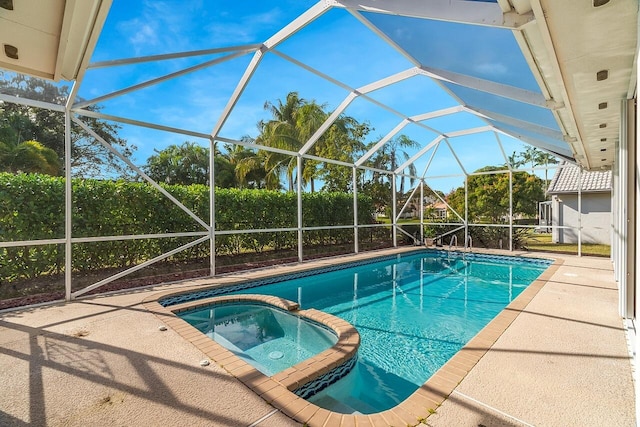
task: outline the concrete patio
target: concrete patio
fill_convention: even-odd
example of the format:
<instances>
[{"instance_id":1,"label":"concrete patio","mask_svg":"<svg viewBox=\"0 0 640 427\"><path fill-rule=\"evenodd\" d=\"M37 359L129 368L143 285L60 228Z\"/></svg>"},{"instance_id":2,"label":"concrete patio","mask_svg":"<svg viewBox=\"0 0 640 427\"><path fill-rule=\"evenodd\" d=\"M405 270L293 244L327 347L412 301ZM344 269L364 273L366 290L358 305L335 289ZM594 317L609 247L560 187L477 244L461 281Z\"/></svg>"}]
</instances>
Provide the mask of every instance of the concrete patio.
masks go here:
<instances>
[{"instance_id":1,"label":"concrete patio","mask_svg":"<svg viewBox=\"0 0 640 427\"><path fill-rule=\"evenodd\" d=\"M0 313L0 426L38 425L61 426L137 425L290 426L299 424L272 407L218 365L199 366L204 354L172 330L161 331L159 318L143 306L142 301L155 292L197 284L236 280L239 275L193 281L43 307ZM423 422L430 426L636 426L633 375L624 326L617 310L618 298L610 261L602 258L559 256L564 262L551 278L437 410ZM300 264L247 273L252 276L289 272ZM333 259L303 263L303 268L337 262ZM357 259L382 254L377 252L352 257ZM337 425L334 418L328 418L326 426Z\"/></svg>"}]
</instances>

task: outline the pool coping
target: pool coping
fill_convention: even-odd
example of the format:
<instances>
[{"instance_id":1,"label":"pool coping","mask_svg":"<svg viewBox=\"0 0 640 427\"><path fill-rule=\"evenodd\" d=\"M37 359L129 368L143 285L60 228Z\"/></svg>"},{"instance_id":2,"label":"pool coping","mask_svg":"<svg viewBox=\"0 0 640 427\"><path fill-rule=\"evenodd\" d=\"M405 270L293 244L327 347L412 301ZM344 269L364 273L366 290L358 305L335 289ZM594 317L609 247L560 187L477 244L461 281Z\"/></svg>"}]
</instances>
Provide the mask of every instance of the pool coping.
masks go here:
<instances>
[{"instance_id":1,"label":"pool coping","mask_svg":"<svg viewBox=\"0 0 640 427\"><path fill-rule=\"evenodd\" d=\"M257 303L267 306L276 307L289 313L312 321L324 326L333 332L337 338L337 342L329 348L320 353L274 375L270 376L258 371L261 375L254 373L255 367L238 357L231 351L214 341L217 347L215 352L206 353L214 362L226 369L250 388L264 382L270 378L290 391L294 391L316 380L342 366L356 356L360 343L360 336L356 328L346 321L336 316L314 309L299 310L299 304L280 297L256 294L243 294L219 296L170 306L169 311L176 314L196 309L231 303ZM269 403L269 398L274 396L265 395L264 397ZM229 365L225 365L229 359L233 360ZM231 359L230 354L239 360ZM200 334L210 339L205 334Z\"/></svg>"},{"instance_id":2,"label":"pool coping","mask_svg":"<svg viewBox=\"0 0 640 427\"><path fill-rule=\"evenodd\" d=\"M282 378L286 386L273 377L268 377L235 355L177 316L174 311L191 303L178 304L165 307L158 301L169 296L211 287L224 286L256 278L254 274L227 276L221 281L215 277L199 280L200 284L192 287L164 291L147 297L143 302L145 307L176 332L270 404L288 416L310 427L334 426L413 426L425 421L444 402L463 379L480 360L559 268L564 260L550 257L554 261L548 268L419 388L400 404L390 409L374 414L345 414L333 412L313 404L293 393L289 387L308 378L311 371L301 366L296 372L287 373L286 378L291 374L290 382ZM343 257L329 261L333 265L353 262L355 257ZM283 275L282 271L257 272L261 278ZM303 263L298 271L322 267L322 261L318 267ZM313 309L308 309L312 316L332 315ZM338 366L337 360L332 359L323 370ZM258 296L275 303L272 299L284 300L278 297ZM317 370L323 359L315 360L313 370ZM415 248L407 248L395 253L415 252ZM492 251L474 250L474 253L496 254ZM527 254L507 255L502 256L527 257ZM378 258L381 254L370 254L371 258ZM220 295L212 299L226 298ZM197 305L205 305L202 299ZM227 298L238 298L238 294ZM212 280L220 283L211 284Z\"/></svg>"}]
</instances>

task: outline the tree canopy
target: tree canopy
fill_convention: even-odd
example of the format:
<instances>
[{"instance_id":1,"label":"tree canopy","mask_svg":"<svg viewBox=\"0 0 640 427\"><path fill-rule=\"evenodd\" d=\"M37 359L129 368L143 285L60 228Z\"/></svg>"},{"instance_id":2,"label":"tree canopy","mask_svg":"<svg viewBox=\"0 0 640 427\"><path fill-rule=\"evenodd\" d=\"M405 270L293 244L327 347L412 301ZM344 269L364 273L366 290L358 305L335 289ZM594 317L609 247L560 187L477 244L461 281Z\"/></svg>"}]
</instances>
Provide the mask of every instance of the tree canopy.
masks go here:
<instances>
[{"instance_id":1,"label":"tree canopy","mask_svg":"<svg viewBox=\"0 0 640 427\"><path fill-rule=\"evenodd\" d=\"M505 173L472 175L468 179L468 206L469 220L475 222L488 221L492 223L506 222L509 214L509 174ZM513 176L513 214L530 217L537 215L537 202L544 199L543 181L535 175L524 172L515 172ZM464 187L459 187L448 196L449 205L464 217L465 208ZM503 170L502 166L488 166L474 171L479 173Z\"/></svg>"},{"instance_id":2,"label":"tree canopy","mask_svg":"<svg viewBox=\"0 0 640 427\"><path fill-rule=\"evenodd\" d=\"M180 145L171 145L162 150L156 150L156 154L149 157L143 169L148 176L158 182L164 182L168 184L181 185L202 184L209 185L209 147L204 147L192 142L187 141ZM235 172L235 166L224 155L216 154L214 158L214 166L216 173L216 186L222 188L238 187Z\"/></svg>"},{"instance_id":3,"label":"tree canopy","mask_svg":"<svg viewBox=\"0 0 640 427\"><path fill-rule=\"evenodd\" d=\"M19 143L7 143L0 141L0 172L8 172L12 173L25 172L42 173L50 175L60 175L62 171L61 163L55 152L36 141L26 141Z\"/></svg>"},{"instance_id":4,"label":"tree canopy","mask_svg":"<svg viewBox=\"0 0 640 427\"><path fill-rule=\"evenodd\" d=\"M56 111L0 101L0 142L15 147L26 141L35 141L56 153L60 164L63 164L64 152L64 114ZM129 171L123 163L77 126L71 126L72 156L71 162L73 174L77 176L98 176L102 174L128 176ZM5 74L0 73L0 92L22 98L36 100L61 105L65 104L69 94L67 86L58 87L44 80L17 75L11 78L4 78ZM86 123L101 137L125 156L130 157L137 148L118 136L119 125L96 118L84 117L81 119ZM89 110L98 111L100 106L90 106Z\"/></svg>"}]
</instances>

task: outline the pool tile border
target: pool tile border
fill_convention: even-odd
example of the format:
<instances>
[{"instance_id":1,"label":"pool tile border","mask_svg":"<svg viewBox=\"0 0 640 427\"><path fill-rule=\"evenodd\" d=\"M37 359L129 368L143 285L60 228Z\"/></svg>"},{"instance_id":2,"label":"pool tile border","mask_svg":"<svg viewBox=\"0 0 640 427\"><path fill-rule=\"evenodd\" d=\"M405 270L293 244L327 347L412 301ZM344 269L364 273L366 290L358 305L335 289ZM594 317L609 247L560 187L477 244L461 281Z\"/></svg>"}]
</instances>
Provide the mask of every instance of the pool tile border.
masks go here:
<instances>
[{"instance_id":1,"label":"pool tile border","mask_svg":"<svg viewBox=\"0 0 640 427\"><path fill-rule=\"evenodd\" d=\"M304 376L302 367L299 372L283 372L273 377L266 376L202 333L175 315L174 311L185 309L191 304L183 303L165 307L159 302L168 296L201 290L202 285L179 290L169 290L152 295L143 302L144 306L175 332L194 345L215 362L269 403L286 415L310 427L339 426L415 426L426 420L448 397L463 379L480 360L543 287L563 263L563 259L550 259L554 262L515 299L417 390L404 401L395 407L379 413L364 415L340 414L319 407L294 394ZM314 363L322 363L326 373L344 363L340 358L340 353L349 352L353 358L357 351L351 331L348 344L332 355L318 359ZM312 312L309 317L324 324L331 315L310 308L302 312ZM222 286L254 279L255 275L234 280L223 280ZM282 298L261 295L265 302L282 304ZM529 254L507 255L497 254L493 251L487 251L487 257L519 256L527 258ZM330 265L349 263L350 257L344 257ZM416 249L402 248L397 254L412 252ZM245 295L213 297L235 299ZM207 304L202 300L194 305L202 306ZM314 269L307 266L302 266L307 272ZM271 271L272 275L282 275L277 271ZM355 330L352 325L337 318ZM336 327L335 321L330 327ZM357 340L359 346L359 334Z\"/></svg>"},{"instance_id":2,"label":"pool tile border","mask_svg":"<svg viewBox=\"0 0 640 427\"><path fill-rule=\"evenodd\" d=\"M354 366L360 342L359 333L353 325L335 316L313 309L299 310L299 304L279 297L255 294L244 294L242 295L227 295L192 301L165 307L153 300L144 302L145 307L157 314L162 314L163 318L177 333L197 347L213 361L225 369L259 394L269 392L274 388L272 383L265 381L263 377L269 378L288 390L297 394L312 395L346 375ZM337 336L337 342L332 347L308 359L270 377L263 374L245 361L176 315L180 313L221 304L248 303L262 304L275 307L306 319L330 330ZM269 396L274 399L282 394L279 388L265 397L266 401ZM171 317L171 321L167 322L167 317Z\"/></svg>"}]
</instances>

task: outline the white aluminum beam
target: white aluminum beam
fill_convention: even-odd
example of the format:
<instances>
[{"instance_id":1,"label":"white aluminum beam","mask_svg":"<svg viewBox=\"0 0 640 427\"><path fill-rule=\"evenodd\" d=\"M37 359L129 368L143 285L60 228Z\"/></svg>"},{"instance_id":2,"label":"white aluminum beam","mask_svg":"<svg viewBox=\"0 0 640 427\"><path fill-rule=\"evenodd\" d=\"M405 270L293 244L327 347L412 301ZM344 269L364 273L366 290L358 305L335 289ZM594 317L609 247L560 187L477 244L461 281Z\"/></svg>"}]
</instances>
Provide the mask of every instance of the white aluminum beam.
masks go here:
<instances>
[{"instance_id":1,"label":"white aluminum beam","mask_svg":"<svg viewBox=\"0 0 640 427\"><path fill-rule=\"evenodd\" d=\"M210 229L209 225L200 218L188 208L162 187L128 159L115 149L86 124L76 118L72 118L73 121L81 127L101 144L117 157L123 161L143 178L186 213L208 231Z\"/></svg>"},{"instance_id":2,"label":"white aluminum beam","mask_svg":"<svg viewBox=\"0 0 640 427\"><path fill-rule=\"evenodd\" d=\"M379 80L360 87L356 91L361 94L369 93L399 82L403 81L418 75L420 72L419 68L413 67L402 71Z\"/></svg>"},{"instance_id":3,"label":"white aluminum beam","mask_svg":"<svg viewBox=\"0 0 640 427\"><path fill-rule=\"evenodd\" d=\"M313 74L318 76L349 92L357 92L355 89L344 83L300 61L292 57L277 50L274 49L269 52L308 71Z\"/></svg>"},{"instance_id":4,"label":"white aluminum beam","mask_svg":"<svg viewBox=\"0 0 640 427\"><path fill-rule=\"evenodd\" d=\"M291 156L295 157L299 154L296 152L260 145L253 143L241 141L223 137L218 137L214 140L221 142L233 144L242 146L247 148L260 150L282 154ZM328 163L344 166L350 167L354 167L354 164L337 160L327 159L317 156L306 154L301 157L306 159L315 160L319 162Z\"/></svg>"},{"instance_id":5,"label":"white aluminum beam","mask_svg":"<svg viewBox=\"0 0 640 427\"><path fill-rule=\"evenodd\" d=\"M126 65L175 59L224 53L242 51L247 52L254 51L260 48L262 44L246 44L248 45L235 46L183 52L148 56L101 61L89 64L88 69L93 69Z\"/></svg>"},{"instance_id":6,"label":"white aluminum beam","mask_svg":"<svg viewBox=\"0 0 640 427\"><path fill-rule=\"evenodd\" d=\"M208 235L188 243L166 253L128 269L104 279L71 294L71 298L76 298L92 290L139 270L178 253L184 250L201 243L209 239Z\"/></svg>"},{"instance_id":7,"label":"white aluminum beam","mask_svg":"<svg viewBox=\"0 0 640 427\"><path fill-rule=\"evenodd\" d=\"M29 246L37 246L59 244L64 244L68 240L65 238L60 238L58 239L50 239L34 240L20 241L0 242L0 248L14 247Z\"/></svg>"},{"instance_id":8,"label":"white aluminum beam","mask_svg":"<svg viewBox=\"0 0 640 427\"><path fill-rule=\"evenodd\" d=\"M408 166L417 160L429 150L440 142L444 137L440 135L425 146L405 162L396 169L393 173L399 174Z\"/></svg>"},{"instance_id":9,"label":"white aluminum beam","mask_svg":"<svg viewBox=\"0 0 640 427\"><path fill-rule=\"evenodd\" d=\"M533 13L519 14L512 12L503 13L499 5L494 3L459 0L432 0L426 1L404 0L337 0L333 3L338 7L343 7L360 11L427 19L504 28L516 29L535 20Z\"/></svg>"},{"instance_id":10,"label":"white aluminum beam","mask_svg":"<svg viewBox=\"0 0 640 427\"><path fill-rule=\"evenodd\" d=\"M524 103L550 109L556 109L565 106L561 103L558 103L552 100L548 100L540 93L535 92L504 84L498 83L493 81L445 70L422 66L421 69L423 75L443 82L450 83L476 90L510 99Z\"/></svg>"},{"instance_id":11,"label":"white aluminum beam","mask_svg":"<svg viewBox=\"0 0 640 427\"><path fill-rule=\"evenodd\" d=\"M564 141L564 135L559 131L543 126L526 121L479 108L468 106L464 108L464 110L479 117L499 122L525 130L552 138L560 141Z\"/></svg>"},{"instance_id":12,"label":"white aluminum beam","mask_svg":"<svg viewBox=\"0 0 640 427\"><path fill-rule=\"evenodd\" d=\"M302 147L299 151L299 155L303 155L307 153L319 139L330 127L338 118L350 104L358 95L352 91L335 110L331 114L325 121Z\"/></svg>"},{"instance_id":13,"label":"white aluminum beam","mask_svg":"<svg viewBox=\"0 0 640 427\"><path fill-rule=\"evenodd\" d=\"M370 97L366 93L362 93L357 89L353 88L303 63L280 52L273 50L272 53L279 56L284 59L299 66L316 75L350 92L360 93L360 97L385 110L403 119L407 119L411 121L408 116ZM437 134L441 134L442 133L422 123L415 123L416 125L421 127L424 129Z\"/></svg>"},{"instance_id":14,"label":"white aluminum beam","mask_svg":"<svg viewBox=\"0 0 640 427\"><path fill-rule=\"evenodd\" d=\"M208 235L208 232L204 231L202 232L190 232L168 233L147 234L139 235L102 236L92 237L73 238L71 239L72 243L90 243L112 241L138 240L147 239L171 238L182 237L200 237Z\"/></svg>"},{"instance_id":15,"label":"white aluminum beam","mask_svg":"<svg viewBox=\"0 0 640 427\"><path fill-rule=\"evenodd\" d=\"M253 57L248 65L230 97L218 120L215 124L210 136L215 139L219 133L237 102L257 68L262 59L266 48L262 47L255 52Z\"/></svg>"},{"instance_id":16,"label":"white aluminum beam","mask_svg":"<svg viewBox=\"0 0 640 427\"><path fill-rule=\"evenodd\" d=\"M444 141L449 148L456 161L464 174L467 176L469 175L456 153L452 146L450 144L447 138Z\"/></svg>"},{"instance_id":17,"label":"white aluminum beam","mask_svg":"<svg viewBox=\"0 0 640 427\"><path fill-rule=\"evenodd\" d=\"M57 104L41 101L28 99L5 94L0 93L0 102L7 102L31 107L40 108L46 109L59 112L65 112L65 106Z\"/></svg>"},{"instance_id":18,"label":"white aluminum beam","mask_svg":"<svg viewBox=\"0 0 640 427\"><path fill-rule=\"evenodd\" d=\"M506 153L498 133L494 131L494 136L505 161L505 163L509 169L509 171L512 171L514 166L510 163L509 158Z\"/></svg>"},{"instance_id":19,"label":"white aluminum beam","mask_svg":"<svg viewBox=\"0 0 640 427\"><path fill-rule=\"evenodd\" d=\"M444 204L445 204L447 208L451 210L464 224L465 221L459 213L449 205L445 199L444 199L435 191L429 185L429 187L434 195Z\"/></svg>"},{"instance_id":20,"label":"white aluminum beam","mask_svg":"<svg viewBox=\"0 0 640 427\"><path fill-rule=\"evenodd\" d=\"M459 105L434 111L413 116L410 117L411 120L417 122L441 117L458 113L464 111L465 107Z\"/></svg>"},{"instance_id":21,"label":"white aluminum beam","mask_svg":"<svg viewBox=\"0 0 640 427\"><path fill-rule=\"evenodd\" d=\"M386 135L356 162L355 165L359 167L365 162L379 149L406 126L411 122L407 119L404 119L392 130Z\"/></svg>"},{"instance_id":22,"label":"white aluminum beam","mask_svg":"<svg viewBox=\"0 0 640 427\"><path fill-rule=\"evenodd\" d=\"M352 16L353 16L366 27L375 34L383 40L390 46L394 49L408 61L417 67L421 65L414 57L405 50L385 33L383 32L360 13L354 9L347 9Z\"/></svg>"},{"instance_id":23,"label":"white aluminum beam","mask_svg":"<svg viewBox=\"0 0 640 427\"><path fill-rule=\"evenodd\" d=\"M494 126L494 129L498 132L511 137L527 143L550 153L556 156L562 157L573 162L576 162L573 159L573 155L571 151L567 149L549 144L543 141L536 139L530 138L508 130L502 129L498 126Z\"/></svg>"},{"instance_id":24,"label":"white aluminum beam","mask_svg":"<svg viewBox=\"0 0 640 427\"><path fill-rule=\"evenodd\" d=\"M272 49L322 15L329 10L331 6L328 1L320 0L280 30L266 41L265 40L264 45L268 50Z\"/></svg>"},{"instance_id":25,"label":"white aluminum beam","mask_svg":"<svg viewBox=\"0 0 640 427\"><path fill-rule=\"evenodd\" d=\"M397 216L395 220L397 222L400 218L400 217L408 205L415 194L419 187L419 185L417 185L413 190L410 195L405 202L399 213L397 213Z\"/></svg>"},{"instance_id":26,"label":"white aluminum beam","mask_svg":"<svg viewBox=\"0 0 640 427\"><path fill-rule=\"evenodd\" d=\"M99 112L81 109L75 109L71 111L78 115L83 116L97 118L126 124L163 131L189 136L205 139L209 139L211 135L208 134L177 128L141 121L105 114Z\"/></svg>"},{"instance_id":27,"label":"white aluminum beam","mask_svg":"<svg viewBox=\"0 0 640 427\"><path fill-rule=\"evenodd\" d=\"M491 126L480 126L482 127L471 128L459 131L447 132L444 137L451 138L463 136L480 133L491 131L493 131L494 128Z\"/></svg>"},{"instance_id":28,"label":"white aluminum beam","mask_svg":"<svg viewBox=\"0 0 640 427\"><path fill-rule=\"evenodd\" d=\"M424 180L427 172L431 164L440 145L440 140L435 146L422 174L421 179Z\"/></svg>"},{"instance_id":29,"label":"white aluminum beam","mask_svg":"<svg viewBox=\"0 0 640 427\"><path fill-rule=\"evenodd\" d=\"M392 175L393 173L392 171L379 169L362 165L357 167L364 170L368 170L370 171L388 175Z\"/></svg>"},{"instance_id":30,"label":"white aluminum beam","mask_svg":"<svg viewBox=\"0 0 640 427\"><path fill-rule=\"evenodd\" d=\"M251 50L238 52L218 58L172 73L137 84L108 94L89 100L78 103L74 105L74 108L82 108L120 96L128 93L161 83L168 80L205 68L240 57L251 51Z\"/></svg>"}]
</instances>

